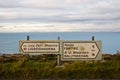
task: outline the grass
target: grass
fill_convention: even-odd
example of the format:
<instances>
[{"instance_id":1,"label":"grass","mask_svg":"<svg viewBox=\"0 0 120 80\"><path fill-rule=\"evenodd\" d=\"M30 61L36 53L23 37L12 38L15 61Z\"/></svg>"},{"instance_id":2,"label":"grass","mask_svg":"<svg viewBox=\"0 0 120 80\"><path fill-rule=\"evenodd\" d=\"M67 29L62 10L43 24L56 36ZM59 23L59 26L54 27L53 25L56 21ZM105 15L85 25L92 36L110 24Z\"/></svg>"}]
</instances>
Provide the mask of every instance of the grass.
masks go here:
<instances>
[{"instance_id":1,"label":"grass","mask_svg":"<svg viewBox=\"0 0 120 80\"><path fill-rule=\"evenodd\" d=\"M44 62L37 60L31 60L27 61L23 59L16 62L10 62L4 63L0 63L0 79L32 79L30 80L37 79L120 79L120 60L115 59L100 63L84 63L81 61L73 61L72 63L64 62L63 63L64 67L56 67L56 60L52 60L42 61Z\"/></svg>"}]
</instances>

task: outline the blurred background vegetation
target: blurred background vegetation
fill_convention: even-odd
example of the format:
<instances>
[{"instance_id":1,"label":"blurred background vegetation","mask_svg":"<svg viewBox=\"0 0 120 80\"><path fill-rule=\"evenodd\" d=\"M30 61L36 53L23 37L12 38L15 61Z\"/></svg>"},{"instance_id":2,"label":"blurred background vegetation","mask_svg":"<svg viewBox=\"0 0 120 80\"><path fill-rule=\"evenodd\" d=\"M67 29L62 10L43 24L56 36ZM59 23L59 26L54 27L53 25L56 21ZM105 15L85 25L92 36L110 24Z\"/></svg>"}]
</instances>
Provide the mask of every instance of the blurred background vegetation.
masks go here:
<instances>
[{"instance_id":1,"label":"blurred background vegetation","mask_svg":"<svg viewBox=\"0 0 120 80\"><path fill-rule=\"evenodd\" d=\"M114 54L103 54L103 59L99 61L95 61L91 60L87 61L61 61L61 67L56 67L57 63L57 56L55 55L48 55L30 56L28 55L18 59L18 57L15 57L15 56L8 59L7 56L2 55L1 57L0 66L0 79L16 79L18 80L23 79L27 79L31 80L36 79L120 79L120 54L118 53Z\"/></svg>"}]
</instances>

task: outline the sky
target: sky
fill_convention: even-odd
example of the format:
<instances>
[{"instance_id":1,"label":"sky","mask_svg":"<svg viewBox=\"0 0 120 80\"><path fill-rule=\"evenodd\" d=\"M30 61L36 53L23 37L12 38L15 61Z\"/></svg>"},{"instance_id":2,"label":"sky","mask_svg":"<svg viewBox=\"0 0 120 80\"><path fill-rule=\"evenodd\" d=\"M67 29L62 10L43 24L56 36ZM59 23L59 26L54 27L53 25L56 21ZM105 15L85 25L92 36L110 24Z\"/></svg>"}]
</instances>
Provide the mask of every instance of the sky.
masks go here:
<instances>
[{"instance_id":1,"label":"sky","mask_svg":"<svg viewBox=\"0 0 120 80\"><path fill-rule=\"evenodd\" d=\"M120 0L0 0L0 32L104 32L120 32Z\"/></svg>"}]
</instances>

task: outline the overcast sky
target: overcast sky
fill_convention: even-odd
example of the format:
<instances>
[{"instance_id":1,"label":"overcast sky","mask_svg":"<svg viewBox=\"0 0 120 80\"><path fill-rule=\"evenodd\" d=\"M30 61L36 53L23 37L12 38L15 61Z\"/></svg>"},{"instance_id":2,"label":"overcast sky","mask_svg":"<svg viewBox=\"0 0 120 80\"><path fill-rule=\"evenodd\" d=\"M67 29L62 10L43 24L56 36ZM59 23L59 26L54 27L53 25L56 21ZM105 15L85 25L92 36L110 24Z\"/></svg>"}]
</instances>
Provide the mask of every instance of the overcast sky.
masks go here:
<instances>
[{"instance_id":1,"label":"overcast sky","mask_svg":"<svg viewBox=\"0 0 120 80\"><path fill-rule=\"evenodd\" d=\"M100 31L107 31L120 32L120 0L0 0L0 32L84 32L88 31L90 32L95 31L93 32Z\"/></svg>"}]
</instances>

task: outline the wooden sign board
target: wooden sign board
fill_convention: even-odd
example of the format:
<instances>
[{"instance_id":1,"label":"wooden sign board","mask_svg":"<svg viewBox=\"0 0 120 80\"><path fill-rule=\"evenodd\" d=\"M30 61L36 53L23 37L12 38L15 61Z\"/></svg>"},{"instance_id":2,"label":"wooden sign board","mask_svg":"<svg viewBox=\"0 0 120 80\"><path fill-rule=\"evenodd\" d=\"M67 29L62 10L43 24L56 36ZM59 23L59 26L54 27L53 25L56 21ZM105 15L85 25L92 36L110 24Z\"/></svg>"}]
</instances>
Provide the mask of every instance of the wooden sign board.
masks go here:
<instances>
[{"instance_id":1,"label":"wooden sign board","mask_svg":"<svg viewBox=\"0 0 120 80\"><path fill-rule=\"evenodd\" d=\"M37 54L35 53L40 54L56 54L60 53L60 42L59 41L51 40L47 40L43 41L41 40L37 41L35 40L33 41L29 40L31 41L25 40L21 40L23 41L19 41L19 49L20 53L27 54Z\"/></svg>"},{"instance_id":2,"label":"wooden sign board","mask_svg":"<svg viewBox=\"0 0 120 80\"><path fill-rule=\"evenodd\" d=\"M61 56L61 60L68 60L66 61L71 60L101 60L102 58L102 48L101 50L102 46L102 42L100 41L69 41L53 40L38 40L40 41L35 40L31 41L33 40L28 41L30 40L22 40L20 41L19 42L19 49L20 53L25 54L35 55L46 54L60 54Z\"/></svg>"},{"instance_id":3,"label":"wooden sign board","mask_svg":"<svg viewBox=\"0 0 120 80\"><path fill-rule=\"evenodd\" d=\"M62 41L62 50L61 59L64 60L101 60L102 55L101 54L101 41Z\"/></svg>"}]
</instances>

